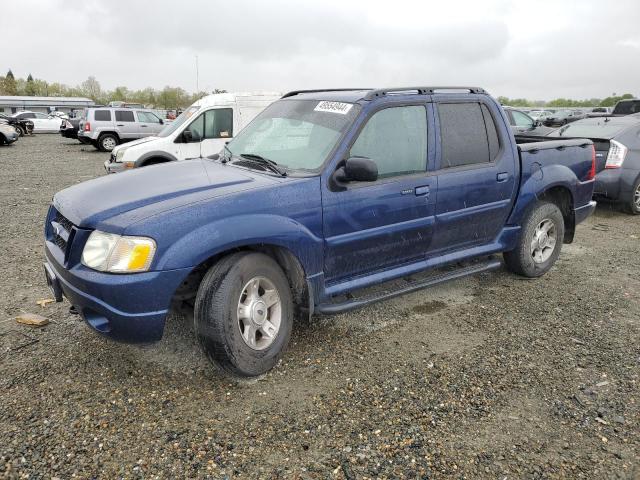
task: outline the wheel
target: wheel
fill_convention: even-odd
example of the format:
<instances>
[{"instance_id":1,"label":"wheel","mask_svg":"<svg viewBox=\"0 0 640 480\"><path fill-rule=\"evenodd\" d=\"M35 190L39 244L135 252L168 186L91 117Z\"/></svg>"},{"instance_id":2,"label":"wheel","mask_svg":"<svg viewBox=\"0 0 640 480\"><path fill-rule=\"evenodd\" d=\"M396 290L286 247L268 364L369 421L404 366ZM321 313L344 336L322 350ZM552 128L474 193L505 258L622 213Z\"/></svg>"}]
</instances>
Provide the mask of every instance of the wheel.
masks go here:
<instances>
[{"instance_id":1,"label":"wheel","mask_svg":"<svg viewBox=\"0 0 640 480\"><path fill-rule=\"evenodd\" d=\"M197 293L194 311L195 331L202 348L210 360L226 374L237 377L249 377L261 375L274 367L282 355L289 341L293 320L293 302L288 280L280 267L272 258L260 253L241 252L226 257L210 268L201 283Z\"/></svg>"},{"instance_id":2,"label":"wheel","mask_svg":"<svg viewBox=\"0 0 640 480\"><path fill-rule=\"evenodd\" d=\"M629 213L636 215L640 215L640 176L636 181L633 188L631 193L630 198L625 205L625 210Z\"/></svg>"},{"instance_id":3,"label":"wheel","mask_svg":"<svg viewBox=\"0 0 640 480\"><path fill-rule=\"evenodd\" d=\"M503 254L508 269L520 275L532 278L542 276L554 265L560 253L564 236L564 219L558 206L550 202L538 202L527 215L523 223L521 234L515 249Z\"/></svg>"},{"instance_id":4,"label":"wheel","mask_svg":"<svg viewBox=\"0 0 640 480\"><path fill-rule=\"evenodd\" d=\"M14 127L17 132L20 137L21 135L21 137L25 135L25 132L23 128L19 125L15 125Z\"/></svg>"},{"instance_id":5,"label":"wheel","mask_svg":"<svg viewBox=\"0 0 640 480\"><path fill-rule=\"evenodd\" d=\"M0 145L5 145L3 144L7 143L5 138L1 133L0 136Z\"/></svg>"},{"instance_id":6,"label":"wheel","mask_svg":"<svg viewBox=\"0 0 640 480\"><path fill-rule=\"evenodd\" d=\"M97 144L97 148L101 151L105 152L109 152L113 150L118 144L118 137L113 134L104 134L99 137Z\"/></svg>"}]
</instances>

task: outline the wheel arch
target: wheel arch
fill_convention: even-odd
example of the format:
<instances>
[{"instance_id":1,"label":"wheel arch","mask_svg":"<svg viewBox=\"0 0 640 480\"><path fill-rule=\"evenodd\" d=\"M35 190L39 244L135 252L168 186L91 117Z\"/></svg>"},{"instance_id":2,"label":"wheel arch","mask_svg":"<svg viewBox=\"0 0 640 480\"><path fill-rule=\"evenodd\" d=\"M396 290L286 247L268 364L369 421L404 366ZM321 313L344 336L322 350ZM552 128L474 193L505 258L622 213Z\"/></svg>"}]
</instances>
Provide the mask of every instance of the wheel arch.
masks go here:
<instances>
[{"instance_id":1,"label":"wheel arch","mask_svg":"<svg viewBox=\"0 0 640 480\"><path fill-rule=\"evenodd\" d=\"M146 153L142 155L136 160L135 165L137 167L141 167L159 163L164 163L172 161L178 161L177 157L167 152L161 151L152 151Z\"/></svg>"},{"instance_id":2,"label":"wheel arch","mask_svg":"<svg viewBox=\"0 0 640 480\"><path fill-rule=\"evenodd\" d=\"M235 253L244 252L253 252L262 253L273 259L283 271L289 283L294 304L294 314L296 319L303 320L311 317L314 305L312 287L307 280L304 267L296 255L288 248L281 245L260 243L261 244L247 244L220 251L203 261L194 268L178 288L173 297L173 303L189 302L194 299L200 284L205 275L210 268L224 258Z\"/></svg>"},{"instance_id":3,"label":"wheel arch","mask_svg":"<svg viewBox=\"0 0 640 480\"><path fill-rule=\"evenodd\" d=\"M572 243L575 235L575 219L573 194L569 188L563 185L555 185L544 190L538 197L539 200L544 201L549 201L558 206L562 213L565 229L563 241L565 243Z\"/></svg>"}]
</instances>

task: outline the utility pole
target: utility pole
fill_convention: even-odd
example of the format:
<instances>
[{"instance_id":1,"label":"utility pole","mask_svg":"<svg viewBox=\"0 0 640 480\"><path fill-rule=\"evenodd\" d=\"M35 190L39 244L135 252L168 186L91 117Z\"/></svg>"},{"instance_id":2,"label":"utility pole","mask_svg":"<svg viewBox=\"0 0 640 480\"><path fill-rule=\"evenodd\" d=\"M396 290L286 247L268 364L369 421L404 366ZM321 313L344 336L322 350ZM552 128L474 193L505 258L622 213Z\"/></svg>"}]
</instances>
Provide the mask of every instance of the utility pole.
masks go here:
<instances>
[{"instance_id":1,"label":"utility pole","mask_svg":"<svg viewBox=\"0 0 640 480\"><path fill-rule=\"evenodd\" d=\"M196 54L195 58L196 62L196 93L200 92L199 91L199 68L198 61L198 57Z\"/></svg>"}]
</instances>

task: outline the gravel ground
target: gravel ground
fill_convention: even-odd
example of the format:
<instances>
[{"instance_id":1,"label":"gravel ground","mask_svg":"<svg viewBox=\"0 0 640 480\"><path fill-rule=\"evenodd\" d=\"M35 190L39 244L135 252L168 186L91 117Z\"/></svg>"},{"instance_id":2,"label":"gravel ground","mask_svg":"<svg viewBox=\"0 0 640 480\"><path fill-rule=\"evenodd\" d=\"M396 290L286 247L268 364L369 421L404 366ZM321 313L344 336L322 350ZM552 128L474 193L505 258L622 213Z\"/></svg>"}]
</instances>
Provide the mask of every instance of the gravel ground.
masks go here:
<instances>
[{"instance_id":1,"label":"gravel ground","mask_svg":"<svg viewBox=\"0 0 640 480\"><path fill-rule=\"evenodd\" d=\"M2 246L0 296L0 477L17 478L521 478L640 478L640 341L640 220L603 205L578 231L574 245L565 245L557 266L543 278L531 281L500 271L462 280L350 313L296 326L288 353L276 369L254 382L232 383L209 366L194 343L188 316L173 314L161 343L145 347L117 344L99 337L68 312L68 303L38 306L35 301L48 297L41 268L43 220L52 194L66 186L100 175L107 155L55 135L38 135L0 149L0 242ZM23 311L44 314L53 322L40 329L15 324L14 317Z\"/></svg>"}]
</instances>

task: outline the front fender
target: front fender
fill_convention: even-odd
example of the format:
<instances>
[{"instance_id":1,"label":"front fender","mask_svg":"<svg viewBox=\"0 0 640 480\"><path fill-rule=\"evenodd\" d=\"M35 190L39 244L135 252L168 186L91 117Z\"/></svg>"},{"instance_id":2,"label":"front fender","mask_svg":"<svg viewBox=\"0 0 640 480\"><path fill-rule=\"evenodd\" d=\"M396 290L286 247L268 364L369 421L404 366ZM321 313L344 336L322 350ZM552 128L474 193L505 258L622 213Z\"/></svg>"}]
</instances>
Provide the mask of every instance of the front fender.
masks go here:
<instances>
[{"instance_id":1,"label":"front fender","mask_svg":"<svg viewBox=\"0 0 640 480\"><path fill-rule=\"evenodd\" d=\"M201 226L182 237L168 248L158 260L155 269L166 270L197 266L213 256L231 249L255 245L272 245L287 248L298 258L308 276L321 271L322 264L323 241L302 224L290 218L269 214L250 214L226 218Z\"/></svg>"},{"instance_id":2,"label":"front fender","mask_svg":"<svg viewBox=\"0 0 640 480\"><path fill-rule=\"evenodd\" d=\"M517 200L514 206L508 221L508 225L521 225L525 215L530 208L540 197L545 192L555 187L562 187L568 190L571 195L573 206L581 205L583 203L576 203L576 188L579 183L576 176L571 169L563 165L556 164L545 166L541 166L537 163L538 167L532 167L528 172L525 180L525 173L523 170L523 182L520 187ZM586 202L591 199L590 195Z\"/></svg>"}]
</instances>

